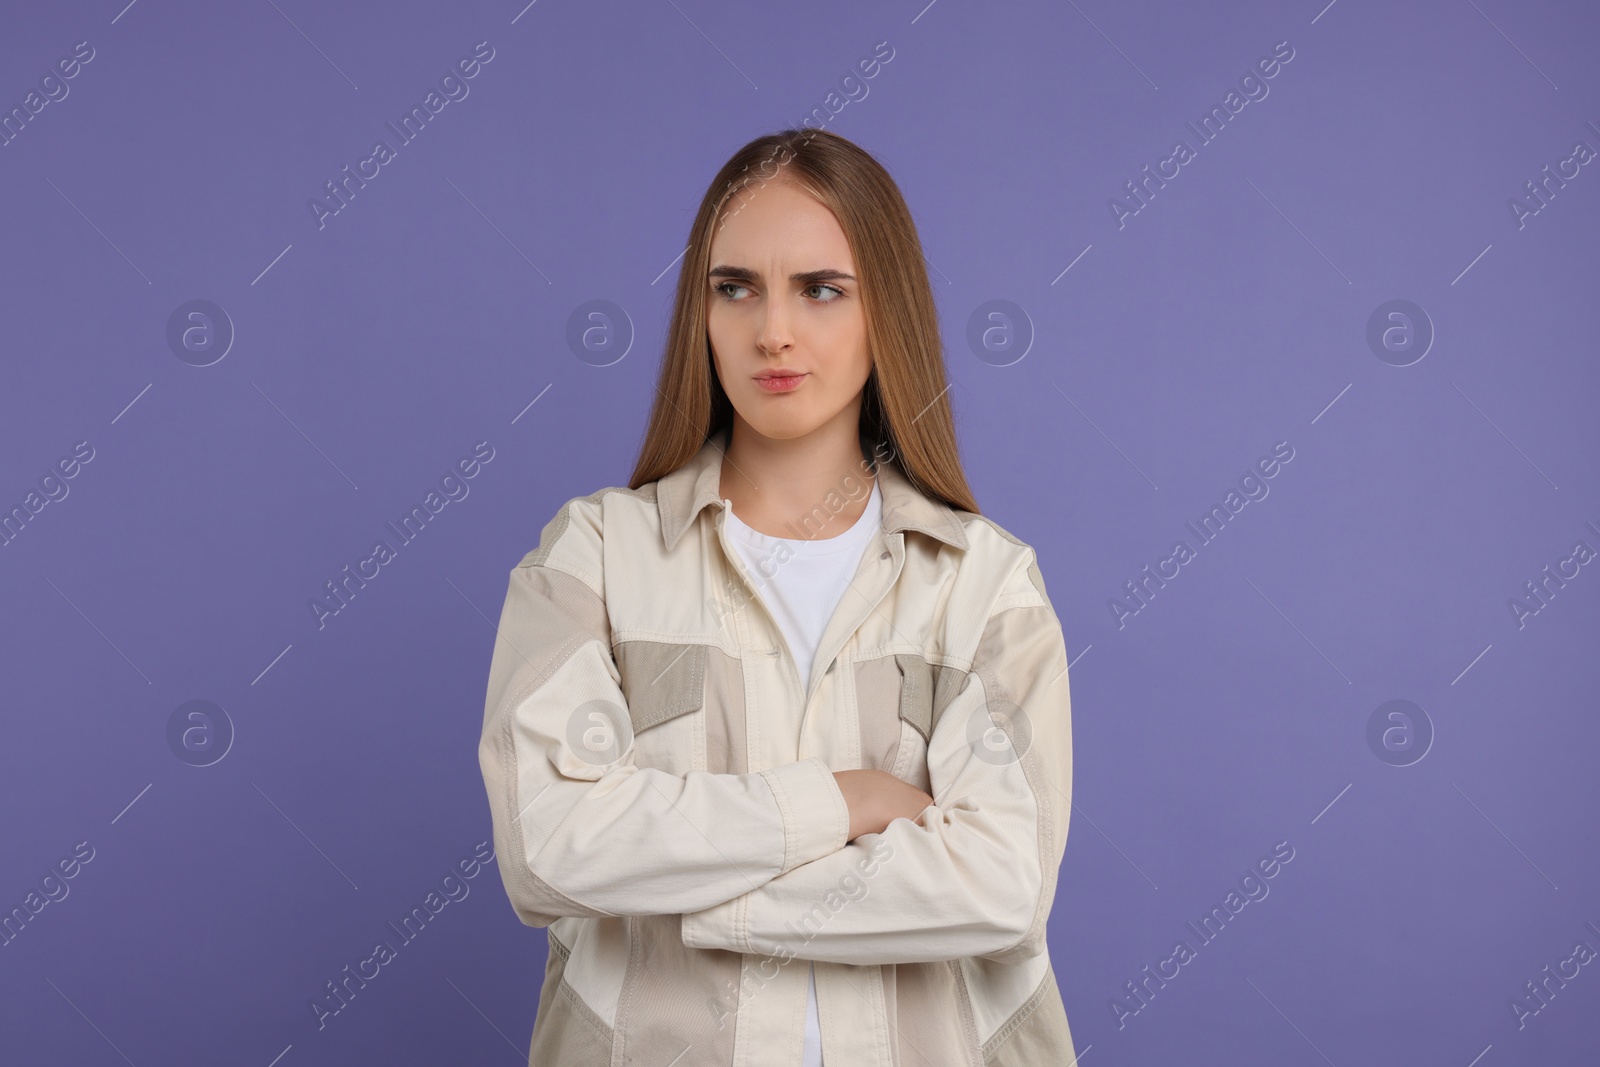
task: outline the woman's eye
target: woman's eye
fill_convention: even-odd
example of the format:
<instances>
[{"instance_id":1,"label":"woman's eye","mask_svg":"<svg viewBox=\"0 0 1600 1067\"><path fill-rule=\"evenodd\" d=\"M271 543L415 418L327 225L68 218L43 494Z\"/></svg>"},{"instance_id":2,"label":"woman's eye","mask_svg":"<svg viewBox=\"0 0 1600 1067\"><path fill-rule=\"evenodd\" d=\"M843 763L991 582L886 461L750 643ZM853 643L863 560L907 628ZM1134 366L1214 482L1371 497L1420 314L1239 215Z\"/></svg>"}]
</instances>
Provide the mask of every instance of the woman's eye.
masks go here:
<instances>
[{"instance_id":1,"label":"woman's eye","mask_svg":"<svg viewBox=\"0 0 1600 1067\"><path fill-rule=\"evenodd\" d=\"M807 294L819 294L812 297L820 303L832 303L844 295L843 290L831 285L819 283L808 287L803 291ZM743 299L733 291L749 291L747 287L735 282L727 281L713 285L713 291L719 294L727 301L736 301Z\"/></svg>"}]
</instances>

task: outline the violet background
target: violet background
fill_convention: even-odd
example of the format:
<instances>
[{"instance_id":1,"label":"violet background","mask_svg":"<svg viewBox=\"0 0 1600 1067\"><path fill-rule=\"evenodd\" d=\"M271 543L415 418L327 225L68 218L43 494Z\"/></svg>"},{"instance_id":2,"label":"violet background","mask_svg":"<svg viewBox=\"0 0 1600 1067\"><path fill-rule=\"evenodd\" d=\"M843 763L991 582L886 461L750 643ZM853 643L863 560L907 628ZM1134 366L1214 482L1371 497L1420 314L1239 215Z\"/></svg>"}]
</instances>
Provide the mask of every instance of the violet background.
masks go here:
<instances>
[{"instance_id":1,"label":"violet background","mask_svg":"<svg viewBox=\"0 0 1600 1067\"><path fill-rule=\"evenodd\" d=\"M1507 603L1581 541L1600 550L1596 344L1600 164L1589 163L1520 228L1507 202L1581 141L1600 149L1595 8L1544 2L1292 3L727 6L704 3L220 4L13 5L0 20L0 108L9 111L81 39L96 55L1 153L0 505L9 510L81 439L96 455L0 554L6 739L0 770L0 911L10 911L79 840L96 855L0 954L0 1058L9 1063L514 1063L525 1057L545 961L544 932L518 924L491 866L320 1032L308 1004L491 831L476 755L489 653L508 574L565 499L626 482L645 422L683 241L706 182L744 140L804 120L882 40L894 56L827 125L879 156L912 204L938 295L966 470L985 512L1036 548L1072 657L1076 802L1050 928L1052 955L1080 1055L1091 1063L1574 1064L1600 1049L1600 975L1589 965L1520 1030L1508 1002L1581 941L1600 948L1600 852L1595 848L1599 579L1589 564L1520 628ZM319 629L307 604L482 439L496 456L354 601ZM1140 613L1120 628L1107 604L1281 440L1295 457ZM482 40L495 58L322 229L306 204ZM1282 40L1295 54L1214 141L1120 228L1107 205ZM1296 856L1157 996L1120 1027L1109 1004L1281 840ZM168 718L194 698L222 706L237 732L225 759L194 768L168 748ZM1367 345L1368 316L1393 298L1421 305L1436 335L1423 359L1395 367ZM196 368L168 347L168 317L195 298L221 306L236 334L224 359ZM1420 705L1435 733L1424 759L1394 767L1368 746L1368 719L1394 698ZM968 323L992 299L1021 307L1026 356L972 349ZM626 356L572 349L568 320L588 300L613 301Z\"/></svg>"}]
</instances>

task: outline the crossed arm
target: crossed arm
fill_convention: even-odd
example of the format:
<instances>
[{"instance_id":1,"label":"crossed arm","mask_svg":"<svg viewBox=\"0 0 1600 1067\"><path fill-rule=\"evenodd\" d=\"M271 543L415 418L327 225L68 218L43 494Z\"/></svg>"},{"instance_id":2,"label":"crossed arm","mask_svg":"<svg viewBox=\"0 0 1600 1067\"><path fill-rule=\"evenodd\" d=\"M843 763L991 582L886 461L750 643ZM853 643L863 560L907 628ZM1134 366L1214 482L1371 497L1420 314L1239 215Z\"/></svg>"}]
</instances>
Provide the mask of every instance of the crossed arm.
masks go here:
<instances>
[{"instance_id":1,"label":"crossed arm","mask_svg":"<svg viewBox=\"0 0 1600 1067\"><path fill-rule=\"evenodd\" d=\"M881 832L863 834L835 852L799 866L729 900L682 916L682 938L688 946L856 964L919 962L976 956L1002 961L1035 954L1042 944L1070 813L1071 766L1070 715L1064 643L1052 610L1042 598L1036 604L1026 598L991 615L968 681L937 720L929 743L928 764L935 801L915 818L894 818Z\"/></svg>"},{"instance_id":2,"label":"crossed arm","mask_svg":"<svg viewBox=\"0 0 1600 1067\"><path fill-rule=\"evenodd\" d=\"M686 946L774 954L785 946L800 958L851 963L909 962L979 956L1000 960L1037 952L1052 899L1070 811L1071 767L1070 711L1062 630L1048 602L1023 570L1007 584L988 619L965 683L933 725L927 755L933 803L912 786L859 779L878 772L831 772L817 756L747 774L673 773L638 765L600 587L577 554L546 553L542 545L536 559L513 570L495 644L479 750L503 882L520 920L541 927L563 916L681 915ZM585 750L587 721L615 728L617 748L600 758ZM581 548L587 532L575 516L573 537Z\"/></svg>"}]
</instances>

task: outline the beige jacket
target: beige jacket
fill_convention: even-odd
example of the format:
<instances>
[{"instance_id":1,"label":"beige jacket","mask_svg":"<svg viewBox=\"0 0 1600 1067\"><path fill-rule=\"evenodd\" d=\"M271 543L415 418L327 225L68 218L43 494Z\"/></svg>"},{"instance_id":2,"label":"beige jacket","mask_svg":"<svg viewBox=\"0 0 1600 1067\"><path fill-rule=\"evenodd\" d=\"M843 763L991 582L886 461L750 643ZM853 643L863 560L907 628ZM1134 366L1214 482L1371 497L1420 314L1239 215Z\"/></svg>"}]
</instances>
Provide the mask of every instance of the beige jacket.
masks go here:
<instances>
[{"instance_id":1,"label":"beige jacket","mask_svg":"<svg viewBox=\"0 0 1600 1067\"><path fill-rule=\"evenodd\" d=\"M987 518L954 509L918 491L891 457L878 457L883 520L822 637L809 687L804 687L784 638L725 533L720 477L725 430L680 469L636 490L614 487L567 501L542 531L539 543L512 572L491 663L480 752L502 882L522 923L547 929L549 956L529 1054L535 1067L760 1067L800 1063L810 961L814 961L824 1058L829 1067L919 1067L1071 1064L1076 1056L1044 936L1068 828L1071 786L1070 704L1064 638L1031 548ZM878 767L930 792L934 805L847 844L847 808L831 771ZM870 485L865 476L817 506L818 524Z\"/></svg>"}]
</instances>

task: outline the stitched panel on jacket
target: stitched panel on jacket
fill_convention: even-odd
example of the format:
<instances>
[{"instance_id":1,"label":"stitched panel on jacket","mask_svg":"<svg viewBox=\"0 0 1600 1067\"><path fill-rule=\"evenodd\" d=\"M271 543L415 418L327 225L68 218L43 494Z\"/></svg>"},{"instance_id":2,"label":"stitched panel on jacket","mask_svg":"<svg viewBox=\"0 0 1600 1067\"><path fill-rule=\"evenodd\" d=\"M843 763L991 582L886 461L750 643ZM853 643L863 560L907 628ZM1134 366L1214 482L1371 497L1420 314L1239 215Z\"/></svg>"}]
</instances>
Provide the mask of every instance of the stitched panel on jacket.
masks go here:
<instances>
[{"instance_id":1,"label":"stitched panel on jacket","mask_svg":"<svg viewBox=\"0 0 1600 1067\"><path fill-rule=\"evenodd\" d=\"M643 640L632 640L619 643L614 652L635 735L676 717L699 709L703 704L708 645Z\"/></svg>"},{"instance_id":2,"label":"stitched panel on jacket","mask_svg":"<svg viewBox=\"0 0 1600 1067\"><path fill-rule=\"evenodd\" d=\"M904 653L893 656L902 676L899 695L899 716L918 730L925 743L931 734L933 703L933 674L931 665L922 655Z\"/></svg>"},{"instance_id":3,"label":"stitched panel on jacket","mask_svg":"<svg viewBox=\"0 0 1600 1067\"><path fill-rule=\"evenodd\" d=\"M679 915L634 916L628 920L633 947L618 1009L619 1030L625 1035L622 1051L623 1063L645 1065L692 1064L707 1067L725 1067L732 1064L741 964L741 954L725 950L688 948L683 944Z\"/></svg>"},{"instance_id":4,"label":"stitched panel on jacket","mask_svg":"<svg viewBox=\"0 0 1600 1067\"><path fill-rule=\"evenodd\" d=\"M987 995L974 1001L974 1017L978 1039L987 1047L999 1044L995 1039L1008 1026L1014 1027L1025 1014L1030 1001L1036 1003L1050 962L1048 952L1040 952L1034 955L1003 963L980 957L970 957L959 960L967 989L983 989Z\"/></svg>"},{"instance_id":5,"label":"stitched panel on jacket","mask_svg":"<svg viewBox=\"0 0 1600 1067\"><path fill-rule=\"evenodd\" d=\"M935 680L931 722L935 730L947 706L957 697L965 685L970 672L945 665L936 665L934 669Z\"/></svg>"},{"instance_id":6,"label":"stitched panel on jacket","mask_svg":"<svg viewBox=\"0 0 1600 1067\"><path fill-rule=\"evenodd\" d=\"M1055 709L1061 716L1060 727L1070 724L1066 651L1059 638L1043 642L1037 635L1060 630L1058 621L1046 604L1007 608L989 619L977 652L978 672L990 701L1030 700L1047 707L1036 694L1060 687ZM1043 874L1034 920L1022 942L1008 951L986 957L1001 962L1033 954L1042 946L1069 823L1072 770L1070 739L1063 745L1036 744L1035 735L1058 728L1056 723L1032 723L1024 716L998 724L1007 734L1038 804L1036 845ZM994 663L1005 663L1005 670L996 671ZM1031 655L1020 655L1019 649L1030 649Z\"/></svg>"},{"instance_id":7,"label":"stitched panel on jacket","mask_svg":"<svg viewBox=\"0 0 1600 1067\"><path fill-rule=\"evenodd\" d=\"M968 672L954 667L932 663L919 654L902 653L893 657L901 675L901 687L899 695L901 717L915 728L925 743L929 740L944 710L956 697L965 683Z\"/></svg>"},{"instance_id":8,"label":"stitched panel on jacket","mask_svg":"<svg viewBox=\"0 0 1600 1067\"><path fill-rule=\"evenodd\" d=\"M1052 969L1048 967L1038 989L983 1047L985 1067L1031 1067L1036 1064L1074 1063L1076 1055L1064 1007Z\"/></svg>"},{"instance_id":9,"label":"stitched panel on jacket","mask_svg":"<svg viewBox=\"0 0 1600 1067\"><path fill-rule=\"evenodd\" d=\"M860 768L892 771L901 742L900 684L901 674L894 658L885 656L856 663L854 669L855 698L860 739Z\"/></svg>"},{"instance_id":10,"label":"stitched panel on jacket","mask_svg":"<svg viewBox=\"0 0 1600 1067\"><path fill-rule=\"evenodd\" d=\"M883 768L903 780L929 791L930 781L927 765L928 742L944 711L958 695L968 676L968 672L957 668L931 663L919 654L901 653L885 659L885 663L893 665L898 690L892 695L899 718L898 728L900 739ZM867 712L861 711L863 723Z\"/></svg>"},{"instance_id":11,"label":"stitched panel on jacket","mask_svg":"<svg viewBox=\"0 0 1600 1067\"><path fill-rule=\"evenodd\" d=\"M748 769L743 665L741 660L715 648L709 648L705 690L705 769L710 773L744 774Z\"/></svg>"},{"instance_id":12,"label":"stitched panel on jacket","mask_svg":"<svg viewBox=\"0 0 1600 1067\"><path fill-rule=\"evenodd\" d=\"M560 1065L607 1067L611 1062L612 1031L589 1009L563 979L569 951L553 936L547 936L548 951L546 972L540 995L539 1008L529 1050L529 1064L533 1067Z\"/></svg>"},{"instance_id":13,"label":"stitched panel on jacket","mask_svg":"<svg viewBox=\"0 0 1600 1067\"><path fill-rule=\"evenodd\" d=\"M565 572L541 566L523 566L512 572L509 603L545 602L554 609L503 617L496 642L497 656L515 648L519 654L497 658L491 670L489 690L512 694L511 705L486 708L485 728L478 753L490 795L502 794L506 800L495 822L496 846L505 887L521 921L532 926L547 926L561 915L599 915L603 913L576 903L532 873L526 858L525 827L504 817L520 808L516 793L520 773L514 703L543 688L578 656L600 661L597 651L609 645L610 633L604 602L584 581Z\"/></svg>"}]
</instances>

